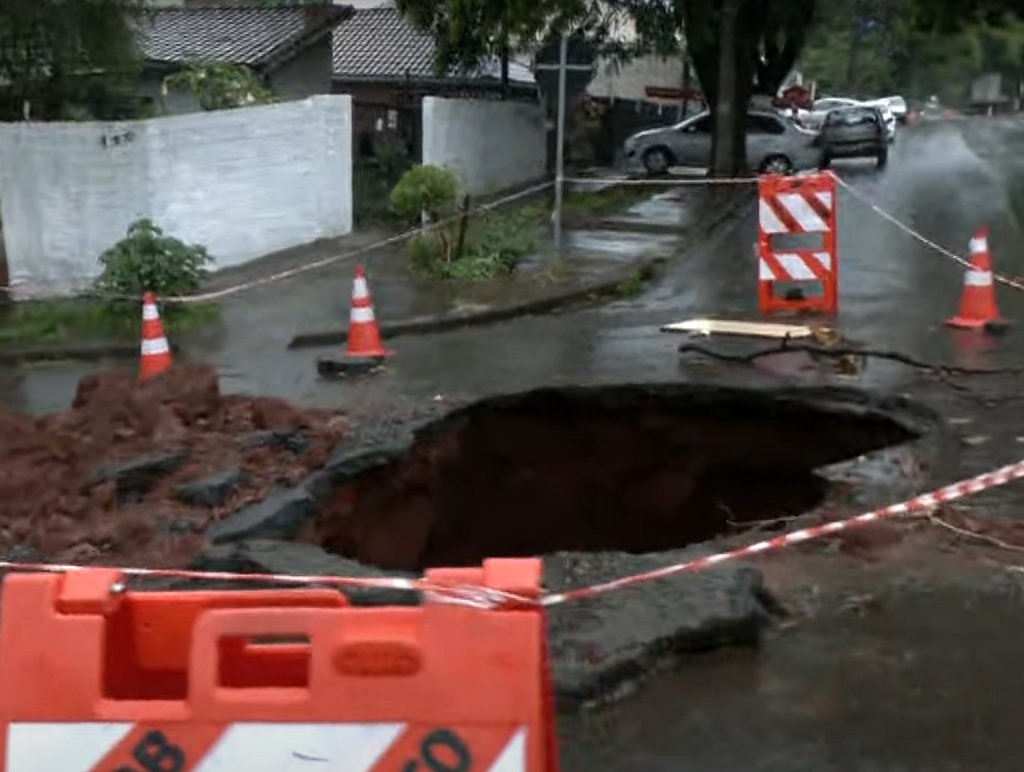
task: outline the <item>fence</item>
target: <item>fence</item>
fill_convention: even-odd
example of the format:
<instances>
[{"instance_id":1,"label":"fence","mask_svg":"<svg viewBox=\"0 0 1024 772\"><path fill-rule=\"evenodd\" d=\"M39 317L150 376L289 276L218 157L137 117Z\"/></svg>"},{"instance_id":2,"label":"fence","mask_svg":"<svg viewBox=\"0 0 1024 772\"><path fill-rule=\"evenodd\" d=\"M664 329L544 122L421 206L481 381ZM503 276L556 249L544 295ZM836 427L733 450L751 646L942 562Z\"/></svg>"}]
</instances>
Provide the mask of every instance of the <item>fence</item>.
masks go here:
<instances>
[{"instance_id":1,"label":"fence","mask_svg":"<svg viewBox=\"0 0 1024 772\"><path fill-rule=\"evenodd\" d=\"M420 105L397 106L393 104L356 101L353 105L353 202L354 221L358 225L365 225L390 219L389 199L391 190L405 172L421 160L422 116Z\"/></svg>"},{"instance_id":2,"label":"fence","mask_svg":"<svg viewBox=\"0 0 1024 772\"><path fill-rule=\"evenodd\" d=\"M97 274L97 256L124 236L130 222L148 217L172 236L208 247L219 268L233 266L274 251L349 232L352 227L351 99L346 96L319 96L304 100L266 106L121 123L0 124L0 210L12 282L26 286L19 294L58 294L80 286Z\"/></svg>"}]
</instances>

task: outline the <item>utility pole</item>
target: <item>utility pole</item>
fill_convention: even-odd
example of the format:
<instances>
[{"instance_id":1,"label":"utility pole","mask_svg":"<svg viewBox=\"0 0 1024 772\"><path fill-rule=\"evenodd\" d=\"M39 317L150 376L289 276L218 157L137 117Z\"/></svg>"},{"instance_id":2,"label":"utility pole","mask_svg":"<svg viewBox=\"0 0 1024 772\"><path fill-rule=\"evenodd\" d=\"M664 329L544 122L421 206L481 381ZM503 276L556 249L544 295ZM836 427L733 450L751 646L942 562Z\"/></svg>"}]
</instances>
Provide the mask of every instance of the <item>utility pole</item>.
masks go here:
<instances>
[{"instance_id":1,"label":"utility pole","mask_svg":"<svg viewBox=\"0 0 1024 772\"><path fill-rule=\"evenodd\" d=\"M568 50L568 34L563 31L560 41L558 91L557 125L556 134L556 167L554 221L555 246L560 251L563 245L562 230L564 167L564 155L566 108L566 81Z\"/></svg>"}]
</instances>

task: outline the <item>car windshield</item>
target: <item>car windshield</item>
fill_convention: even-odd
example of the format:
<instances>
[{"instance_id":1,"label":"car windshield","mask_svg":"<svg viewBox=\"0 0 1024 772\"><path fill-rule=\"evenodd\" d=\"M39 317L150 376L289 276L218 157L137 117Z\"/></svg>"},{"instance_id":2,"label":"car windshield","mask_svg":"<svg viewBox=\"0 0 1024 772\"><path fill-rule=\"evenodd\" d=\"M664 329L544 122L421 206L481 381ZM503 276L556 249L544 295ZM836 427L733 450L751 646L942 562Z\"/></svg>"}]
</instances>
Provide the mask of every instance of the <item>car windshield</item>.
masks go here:
<instances>
[{"instance_id":1,"label":"car windshield","mask_svg":"<svg viewBox=\"0 0 1024 772\"><path fill-rule=\"evenodd\" d=\"M826 125L833 126L850 126L877 123L877 113L873 110L869 108L845 108L830 112L826 118Z\"/></svg>"}]
</instances>

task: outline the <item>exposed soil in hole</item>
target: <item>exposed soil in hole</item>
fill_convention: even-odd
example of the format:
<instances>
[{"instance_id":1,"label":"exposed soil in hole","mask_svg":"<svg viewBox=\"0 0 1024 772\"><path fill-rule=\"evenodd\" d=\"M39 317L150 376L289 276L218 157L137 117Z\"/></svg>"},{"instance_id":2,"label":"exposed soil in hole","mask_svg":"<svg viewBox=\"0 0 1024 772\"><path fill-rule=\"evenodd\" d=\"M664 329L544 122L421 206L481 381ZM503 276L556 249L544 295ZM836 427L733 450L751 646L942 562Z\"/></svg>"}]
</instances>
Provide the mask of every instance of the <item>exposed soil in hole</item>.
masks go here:
<instances>
[{"instance_id":1,"label":"exposed soil in hole","mask_svg":"<svg viewBox=\"0 0 1024 772\"><path fill-rule=\"evenodd\" d=\"M548 389L477 402L425 428L406 452L369 468L364 461L336 465L336 488L305 537L327 549L383 568L414 570L437 565L479 564L485 557L534 555L560 551L662 551L706 540L728 529L728 523L781 517L812 509L824 499L827 483L812 470L920 437L919 428L867 398L840 389L778 392L716 389L667 384L663 386Z\"/></svg>"}]
</instances>

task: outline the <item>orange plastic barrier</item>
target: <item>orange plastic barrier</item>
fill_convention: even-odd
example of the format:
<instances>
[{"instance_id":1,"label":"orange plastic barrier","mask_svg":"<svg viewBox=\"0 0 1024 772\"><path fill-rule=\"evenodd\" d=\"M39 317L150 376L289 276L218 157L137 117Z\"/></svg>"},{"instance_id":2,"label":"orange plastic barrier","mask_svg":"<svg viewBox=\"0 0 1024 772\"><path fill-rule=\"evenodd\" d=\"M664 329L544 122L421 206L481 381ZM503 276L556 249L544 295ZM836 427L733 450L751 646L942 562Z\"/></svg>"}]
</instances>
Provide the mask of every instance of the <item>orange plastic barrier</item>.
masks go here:
<instances>
[{"instance_id":1,"label":"orange plastic barrier","mask_svg":"<svg viewBox=\"0 0 1024 772\"><path fill-rule=\"evenodd\" d=\"M759 182L759 215L757 252L759 265L758 280L759 309L763 313L814 311L834 315L838 309L838 277L835 181L831 174L823 173L804 177L762 176ZM785 239L790 244L779 244Z\"/></svg>"},{"instance_id":2,"label":"orange plastic barrier","mask_svg":"<svg viewBox=\"0 0 1024 772\"><path fill-rule=\"evenodd\" d=\"M96 569L60 575L15 574L6 576L0 613L0 710L4 772L286 772L310 769L330 772L552 772L558 769L543 615L536 606L483 610L436 600L426 593L422 607L353 608L334 590L120 592L122 576L115 570ZM540 561L494 559L475 569L433 569L425 577L435 583L482 585L528 597L539 596Z\"/></svg>"}]
</instances>

